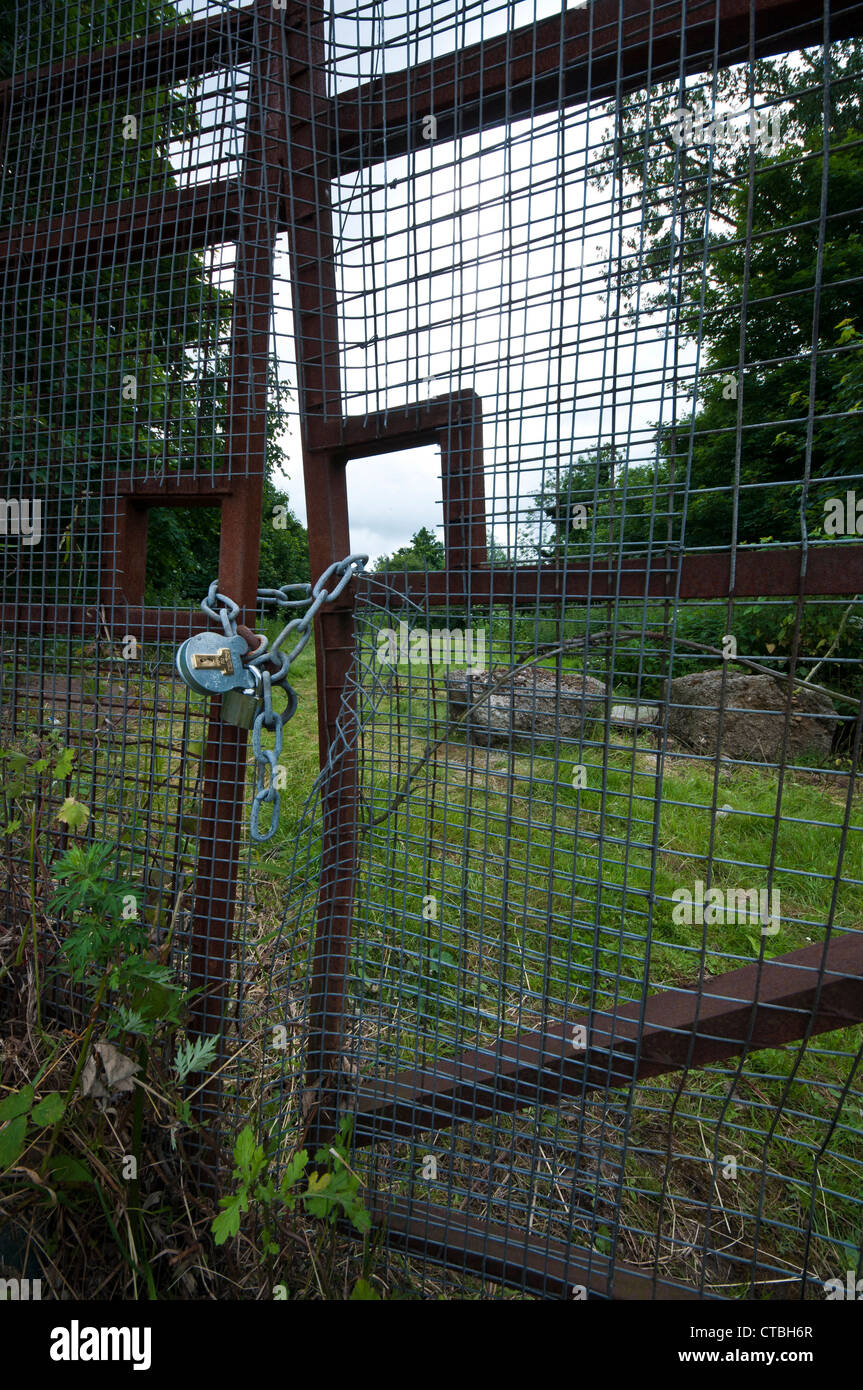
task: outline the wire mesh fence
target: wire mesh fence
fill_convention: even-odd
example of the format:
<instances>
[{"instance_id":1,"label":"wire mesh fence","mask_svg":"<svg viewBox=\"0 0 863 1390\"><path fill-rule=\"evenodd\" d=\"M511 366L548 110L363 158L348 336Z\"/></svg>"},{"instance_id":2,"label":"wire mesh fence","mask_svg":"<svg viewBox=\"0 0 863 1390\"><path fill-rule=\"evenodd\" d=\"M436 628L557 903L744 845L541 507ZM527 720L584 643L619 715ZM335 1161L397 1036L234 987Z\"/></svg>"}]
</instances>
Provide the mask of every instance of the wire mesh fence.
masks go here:
<instances>
[{"instance_id":1,"label":"wire mesh fence","mask_svg":"<svg viewBox=\"0 0 863 1390\"><path fill-rule=\"evenodd\" d=\"M108 846L117 873L136 883L152 946L196 991L188 1035L220 1035L219 1069L198 1095L198 1113L224 1145L251 1109L282 1157L351 1117L353 1153L395 1277L421 1289L565 1297L821 1297L861 1264L861 712L863 480L861 476L860 6L834 3L812 18L777 0L687 6L604 0L562 11L528 2L450 7L98 4L79 17L3 6L2 370L4 575L3 730L12 752L62 761L39 795L37 869L25 839L8 834L5 931L14 951L69 844ZM215 579L252 629L275 635L260 586L314 579L360 547L372 555L366 571L318 614L315 666L299 666L300 711L284 729L281 824L265 846L249 838L253 752L245 730L179 680L174 655L185 638L215 626L194 605ZM302 447L308 555L286 523L278 479L292 460L289 426ZM55 816L68 799L90 813L77 827ZM62 1008L77 1006L60 969L52 987ZM427 517L417 510L429 469L437 486Z\"/></svg>"},{"instance_id":2,"label":"wire mesh fence","mask_svg":"<svg viewBox=\"0 0 863 1390\"><path fill-rule=\"evenodd\" d=\"M506 1270L516 1286L546 1295L624 1286L630 1298L679 1293L681 1284L718 1297L812 1293L859 1238L859 1027L817 1036L854 1010L818 997L853 960L859 926L859 860L851 769L792 763L777 813L778 771L767 756L708 754L667 733L674 702L632 698L626 658L610 674L600 658L553 672L543 642L511 643L511 614L490 621L485 674L415 659L430 613L422 597L395 603L387 578L368 578L358 592L358 662L350 691L362 760L349 822L357 847L351 946L341 1027L339 1106L355 1117L356 1159L389 1222L395 1248L404 1236L431 1287L442 1287L430 1261L493 1278ZM275 953L269 1019L301 1013L317 904L308 897L309 836L321 817L317 798L300 833L281 942ZM267 1109L278 1134L314 1110L314 1091L301 1098L297 1048L290 1047L281 1092ZM784 711L752 712L729 695L726 713L783 733ZM551 639L584 652L583 617ZM428 638L450 642L464 616L450 611ZM400 637L415 661L381 662ZM827 965L824 941L843 947L850 950ZM328 780L345 796L337 763Z\"/></svg>"}]
</instances>

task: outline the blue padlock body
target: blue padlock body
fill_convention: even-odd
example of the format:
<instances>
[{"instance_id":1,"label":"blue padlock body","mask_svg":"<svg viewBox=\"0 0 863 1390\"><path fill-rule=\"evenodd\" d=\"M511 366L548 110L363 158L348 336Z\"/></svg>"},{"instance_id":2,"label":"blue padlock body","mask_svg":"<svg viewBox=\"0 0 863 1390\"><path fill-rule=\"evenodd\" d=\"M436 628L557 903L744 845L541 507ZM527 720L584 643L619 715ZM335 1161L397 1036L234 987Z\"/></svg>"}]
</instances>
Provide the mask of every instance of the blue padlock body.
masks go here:
<instances>
[{"instance_id":1,"label":"blue padlock body","mask_svg":"<svg viewBox=\"0 0 863 1390\"><path fill-rule=\"evenodd\" d=\"M192 690L201 695L218 695L235 688L243 688L250 684L248 673L242 663L242 659L249 649L248 642L238 634L229 639L226 635L208 631L195 634L180 645L176 657L176 667L179 675ZM230 674L217 669L195 668L192 659L196 654L214 655L224 648L228 649L233 670Z\"/></svg>"}]
</instances>

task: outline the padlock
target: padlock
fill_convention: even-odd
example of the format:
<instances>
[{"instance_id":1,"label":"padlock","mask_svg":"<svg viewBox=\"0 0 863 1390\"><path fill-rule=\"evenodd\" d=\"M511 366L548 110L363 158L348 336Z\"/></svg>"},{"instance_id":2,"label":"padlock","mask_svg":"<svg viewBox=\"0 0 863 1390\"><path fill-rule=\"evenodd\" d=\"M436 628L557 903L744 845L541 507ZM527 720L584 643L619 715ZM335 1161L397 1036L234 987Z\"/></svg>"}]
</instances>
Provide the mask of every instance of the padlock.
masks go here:
<instances>
[{"instance_id":1,"label":"padlock","mask_svg":"<svg viewBox=\"0 0 863 1390\"><path fill-rule=\"evenodd\" d=\"M180 645L176 657L176 667L179 675L192 690L203 695L224 694L232 689L245 687L248 683L247 672L241 661L250 648L243 635L235 634L230 638L223 634L208 631L195 634Z\"/></svg>"},{"instance_id":2,"label":"padlock","mask_svg":"<svg viewBox=\"0 0 863 1390\"><path fill-rule=\"evenodd\" d=\"M257 715L263 707L263 700L261 678L258 668L252 667L247 669L246 675L254 678L254 684L244 689L236 688L230 689L223 695L221 705L221 717L224 722L245 729L251 729Z\"/></svg>"}]
</instances>

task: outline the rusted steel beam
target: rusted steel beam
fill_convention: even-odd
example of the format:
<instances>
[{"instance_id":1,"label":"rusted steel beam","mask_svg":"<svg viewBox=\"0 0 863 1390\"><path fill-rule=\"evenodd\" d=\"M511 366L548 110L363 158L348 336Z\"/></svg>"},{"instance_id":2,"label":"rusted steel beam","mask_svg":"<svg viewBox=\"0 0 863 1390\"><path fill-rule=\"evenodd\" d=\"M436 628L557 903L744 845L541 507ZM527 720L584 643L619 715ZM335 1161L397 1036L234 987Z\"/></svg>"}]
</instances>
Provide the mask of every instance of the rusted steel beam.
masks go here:
<instances>
[{"instance_id":1,"label":"rusted steel beam","mask_svg":"<svg viewBox=\"0 0 863 1390\"><path fill-rule=\"evenodd\" d=\"M53 112L92 101L112 100L142 88L171 86L199 76L229 58L232 65L250 61L255 4L184 24L158 28L133 40L82 53L20 73L0 83L0 105L48 108Z\"/></svg>"},{"instance_id":2,"label":"rusted steel beam","mask_svg":"<svg viewBox=\"0 0 863 1390\"><path fill-rule=\"evenodd\" d=\"M807 567L801 590L802 551L798 548L780 549L740 548L735 553L734 596L739 597L798 595L844 595L858 593L863 576L863 545L843 543L838 545L810 545L807 555ZM731 553L726 551L684 555L681 578L680 598L690 599L724 597L731 592Z\"/></svg>"},{"instance_id":3,"label":"rusted steel beam","mask_svg":"<svg viewBox=\"0 0 863 1390\"><path fill-rule=\"evenodd\" d=\"M208 245L237 240L240 223L239 191L236 182L221 180L161 193L158 199L148 194L107 205L96 205L5 230L0 237L0 265L12 263L16 273L31 275L33 265L61 265L63 274L95 269L135 253L142 259L155 259L162 255L184 253Z\"/></svg>"},{"instance_id":4,"label":"rusted steel beam","mask_svg":"<svg viewBox=\"0 0 863 1390\"><path fill-rule=\"evenodd\" d=\"M298 384L311 573L315 578L350 551L345 458L333 450L312 451L311 440L342 417L338 324L339 319L329 178L329 103L325 75L327 13L320 5L310 2L305 14L290 18L284 33L293 76L286 88L288 108L285 135L284 204L288 223ZM334 1106L343 1042L344 1002L348 964L356 864L359 793L356 749L350 745L340 749L338 764L322 792L322 852L310 988L310 1027L305 1080L311 1125L321 1132L332 1132L338 1121ZM316 628L319 752L324 767L336 740L336 726L355 650L354 617L355 585L350 585L336 603L322 610Z\"/></svg>"},{"instance_id":5,"label":"rusted steel beam","mask_svg":"<svg viewBox=\"0 0 863 1390\"><path fill-rule=\"evenodd\" d=\"M504 605L529 604L537 599L578 601L589 593L602 596L612 593L637 597L645 593L645 567L640 561L624 568L618 589L615 570L594 569L592 587L587 569L576 566L567 571L524 569L471 570L471 591L474 598ZM863 591L863 547L854 544L810 549L805 594L829 596L849 595ZM800 551L752 551L738 552L737 597L765 595L780 596L796 592L792 576L799 572ZM48 625L84 635L100 628L99 609L48 604L0 604L0 618L23 634L38 634ZM450 604L463 592L463 574L404 574L396 571L385 577L369 575L364 582L391 602L394 594L428 600L431 606ZM684 556L681 599L727 598L728 554L699 556ZM103 608L108 626L129 621L124 631L141 631L143 640L157 640L173 622L171 611L121 603ZM652 567L650 594L662 597L673 591L674 567ZM325 721L331 727L339 711L336 696L331 694ZM223 489L234 485L225 483L212 487L212 502L220 502ZM189 619L184 611L181 622L198 621L198 614ZM154 499L155 506L171 503Z\"/></svg>"},{"instance_id":6,"label":"rusted steel beam","mask_svg":"<svg viewBox=\"0 0 863 1390\"><path fill-rule=\"evenodd\" d=\"M625 557L620 567L574 562L566 568L544 567L488 568L470 573L471 599L511 606L545 600L621 597L674 597L678 562L681 570L680 599L728 598L731 587L731 551L684 554L679 557L660 552L649 562L642 556ZM764 596L797 596L802 556L799 548L771 549L748 548L737 550L734 593L737 598ZM853 543L810 547L803 592L807 596L853 595L863 591L863 546ZM465 574L417 574L392 572L386 582L390 595L397 594L442 606L464 597Z\"/></svg>"},{"instance_id":7,"label":"rusted steel beam","mask_svg":"<svg viewBox=\"0 0 863 1390\"><path fill-rule=\"evenodd\" d=\"M230 595L249 614L256 608L266 453L273 267L281 186L280 149L284 131L282 23L272 8L258 13L254 38L258 61L251 74L248 134L242 176L242 215L234 279L228 413L225 431L229 492L221 497L222 519L218 578L220 590ZM190 1032L199 1035L221 1034L224 1042L234 949L233 924L246 778L247 731L221 721L219 700L212 701L204 760L204 789L190 956L190 987L201 991L191 1009ZM219 1085L207 1085L200 1094L201 1111L212 1104Z\"/></svg>"},{"instance_id":8,"label":"rusted steel beam","mask_svg":"<svg viewBox=\"0 0 863 1390\"><path fill-rule=\"evenodd\" d=\"M321 419L311 419L308 428L308 452L314 455L322 453L345 458L361 453L370 456L436 441L440 432L460 421L465 416L472 416L481 405L480 399L472 389L436 396L425 402L402 406L364 416L340 416L325 422Z\"/></svg>"},{"instance_id":9,"label":"rusted steel beam","mask_svg":"<svg viewBox=\"0 0 863 1390\"><path fill-rule=\"evenodd\" d=\"M803 6L796 0L693 0L596 0L592 3L385 76L339 95L334 101L334 158L340 175L367 164L429 147L423 131L426 116L436 117L436 140L447 140L589 100L605 100L652 83L676 79L682 69L689 74L748 60L750 48L750 21L754 19L756 57L764 57L823 42L824 22L818 6ZM863 13L858 0L833 0L830 9L830 34L833 39L845 38L863 31Z\"/></svg>"},{"instance_id":10,"label":"rusted steel beam","mask_svg":"<svg viewBox=\"0 0 863 1390\"><path fill-rule=\"evenodd\" d=\"M472 393L473 399L467 401L459 418L437 436L441 451L443 519L446 571L465 574L468 603L473 599L472 579L475 573L481 573L488 559L485 498L484 449L482 401Z\"/></svg>"},{"instance_id":11,"label":"rusted steel beam","mask_svg":"<svg viewBox=\"0 0 863 1390\"><path fill-rule=\"evenodd\" d=\"M47 632L62 636L81 636L95 640L107 632L111 640L119 640L125 634L135 635L139 641L156 642L176 642L181 637L211 627L210 620L202 613L192 610L152 608L118 601L94 606L68 606L52 603L12 603L0 604L0 621L8 633L18 636L38 636Z\"/></svg>"},{"instance_id":12,"label":"rusted steel beam","mask_svg":"<svg viewBox=\"0 0 863 1390\"><path fill-rule=\"evenodd\" d=\"M359 1145L405 1139L427 1130L447 1128L464 1120L474 1122L524 1106L553 1107L564 1097L582 1099L592 1091L632 1086L637 1081L687 1068L694 1069L731 1057L844 1027L863 1020L863 932L843 934L782 957L752 964L689 989L669 990L619 1005L615 1010L581 1014L574 1008L545 1029L524 1033L490 1047L468 1051L453 1060L437 1059L434 1072L417 1069L398 1074L393 1080L363 1080L355 1117L354 1142ZM586 1030L586 1048L573 1047L576 1027Z\"/></svg>"},{"instance_id":13,"label":"rusted steel beam","mask_svg":"<svg viewBox=\"0 0 863 1390\"><path fill-rule=\"evenodd\" d=\"M482 401L474 391L467 389L414 405L360 417L348 417L327 421L312 419L309 423L309 454L327 455L341 466L354 456L372 456L429 443L440 446L444 535L447 571L479 571L487 562L487 548Z\"/></svg>"},{"instance_id":14,"label":"rusted steel beam","mask_svg":"<svg viewBox=\"0 0 863 1390\"><path fill-rule=\"evenodd\" d=\"M712 1296L680 1283L655 1276L655 1272L616 1262L594 1250L589 1253L557 1238L537 1235L510 1225L505 1226L428 1202L380 1196L370 1204L373 1221L386 1229L387 1246L406 1250L494 1281L507 1283L546 1298L571 1299L576 1288L584 1289L588 1296L618 1300L698 1300Z\"/></svg>"},{"instance_id":15,"label":"rusted steel beam","mask_svg":"<svg viewBox=\"0 0 863 1390\"><path fill-rule=\"evenodd\" d=\"M464 108L464 123L481 116L477 125L459 124L460 132L581 99L613 95L616 88L618 33L622 33L621 80L623 90L679 72L679 32L685 16L687 24L687 71L714 57L714 33L718 32L718 59L725 64L748 57L749 0L722 0L717 31L713 0L681 6L679 0L648 6L641 0L628 0L621 13L617 0L593 5L594 19L577 10L500 36L406 71L400 71L340 95L335 105L340 167L348 168L363 140L371 145L364 158L404 153L397 145L400 132L408 136L410 146L421 144L418 132L410 139L409 125L438 112L440 136L458 105ZM252 59L255 10L272 9L272 0L259 1L179 26L157 28L137 39L80 54L22 72L0 83L0 106L42 105L57 110L146 88L179 84L222 65L241 65ZM755 0L756 55L763 56L822 41L822 20L818 14L802 13L795 0ZM831 7L831 34L837 39L861 32L859 5L850 0L835 0ZM580 92L577 67L588 63L592 35L591 83ZM281 17L293 26L304 12L294 4ZM651 59L648 42L652 24L654 52ZM508 88L509 104L497 111Z\"/></svg>"}]
</instances>

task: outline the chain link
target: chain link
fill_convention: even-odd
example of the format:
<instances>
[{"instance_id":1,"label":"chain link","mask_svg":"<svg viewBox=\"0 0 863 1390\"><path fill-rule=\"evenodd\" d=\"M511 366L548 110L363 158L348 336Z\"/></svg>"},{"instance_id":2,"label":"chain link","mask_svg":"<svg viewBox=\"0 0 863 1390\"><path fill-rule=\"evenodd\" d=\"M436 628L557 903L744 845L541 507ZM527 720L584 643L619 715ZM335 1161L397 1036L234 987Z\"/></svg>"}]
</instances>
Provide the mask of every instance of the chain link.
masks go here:
<instances>
[{"instance_id":1,"label":"chain link","mask_svg":"<svg viewBox=\"0 0 863 1390\"><path fill-rule=\"evenodd\" d=\"M264 843L272 839L278 828L280 808L278 785L278 759L282 750L284 724L294 716L298 702L297 694L287 682L290 667L307 645L315 616L324 606L339 597L354 576L362 571L369 557L361 554L352 554L328 567L313 586L307 583L288 584L275 589L261 589L257 596L259 603L275 602L279 607L294 608L308 605L302 615L289 620L270 648L266 636L259 634L260 644L246 665L254 683L247 695L261 694L262 708L255 717L252 733L252 744L255 761L255 787L250 816L250 834L253 842ZM227 637L236 636L239 607L232 599L218 591L218 580L214 580L200 608L213 620L220 621ZM284 685L288 703L283 712L276 712L271 701L273 685ZM266 831L260 829L261 807L272 805L271 821ZM264 748L262 742L263 729L274 732L274 749ZM300 634L289 653L281 650L292 633ZM339 580L330 593L324 586L336 574ZM301 597L289 596L301 590Z\"/></svg>"},{"instance_id":2,"label":"chain link","mask_svg":"<svg viewBox=\"0 0 863 1390\"><path fill-rule=\"evenodd\" d=\"M258 601L274 601L285 607L294 607L309 603L306 612L288 622L278 636L269 650L257 651L248 664L256 666L266 662L273 664L278 656L280 663L272 677L274 684L285 680L290 667L308 643L314 618L321 608L339 597L356 572L360 572L369 559L367 555L351 554L343 560L330 565L313 586L293 584L274 590L261 590ZM281 648L290 635L295 632L299 634L299 639L290 653L283 652ZM325 589L326 582L336 573L340 579L331 593ZM289 599L287 593L298 589L305 589L304 596L298 599Z\"/></svg>"}]
</instances>

